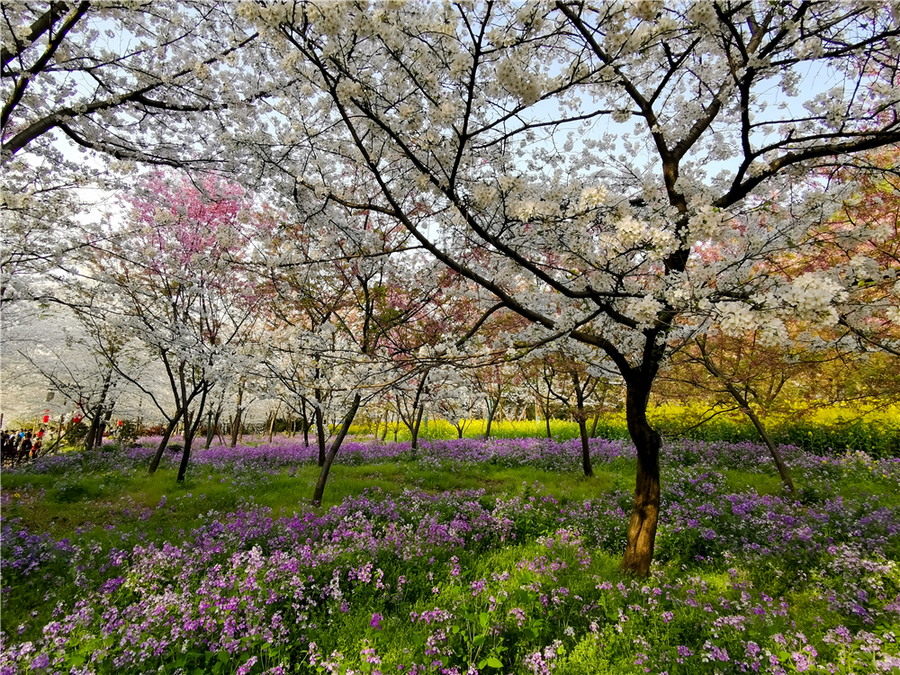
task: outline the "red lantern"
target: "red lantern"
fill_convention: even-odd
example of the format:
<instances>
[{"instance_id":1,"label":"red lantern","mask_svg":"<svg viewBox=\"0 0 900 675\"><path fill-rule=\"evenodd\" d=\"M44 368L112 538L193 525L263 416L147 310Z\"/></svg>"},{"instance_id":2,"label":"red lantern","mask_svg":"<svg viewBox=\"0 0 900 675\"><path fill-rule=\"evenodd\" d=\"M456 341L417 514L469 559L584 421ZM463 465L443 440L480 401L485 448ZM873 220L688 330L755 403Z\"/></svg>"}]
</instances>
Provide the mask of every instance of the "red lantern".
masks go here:
<instances>
[{"instance_id":1,"label":"red lantern","mask_svg":"<svg viewBox=\"0 0 900 675\"><path fill-rule=\"evenodd\" d=\"M49 423L49 415L44 415L42 419L42 423L46 424Z\"/></svg>"}]
</instances>

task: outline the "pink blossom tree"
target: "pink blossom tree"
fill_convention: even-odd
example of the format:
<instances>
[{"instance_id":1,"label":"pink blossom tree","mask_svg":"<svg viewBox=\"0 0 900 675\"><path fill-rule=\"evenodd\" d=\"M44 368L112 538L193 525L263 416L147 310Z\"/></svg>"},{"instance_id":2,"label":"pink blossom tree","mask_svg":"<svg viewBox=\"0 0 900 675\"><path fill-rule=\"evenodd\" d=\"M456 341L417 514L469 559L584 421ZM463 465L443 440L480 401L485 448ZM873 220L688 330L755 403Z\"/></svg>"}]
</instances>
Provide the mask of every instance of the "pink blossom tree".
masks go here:
<instances>
[{"instance_id":1,"label":"pink blossom tree","mask_svg":"<svg viewBox=\"0 0 900 675\"><path fill-rule=\"evenodd\" d=\"M103 308L102 321L114 324L118 332L141 341L163 371L171 399L167 402L159 392L146 387L128 371L110 360L120 373L137 385L166 419L167 426L149 469L154 473L171 435L180 422L184 428L184 446L177 480L184 480L193 442L213 387L225 387L246 365L247 354L239 348L256 319L256 310L266 298L253 287L239 265L250 247L249 233L261 234L267 225L263 218L252 222L250 197L239 187L208 177L196 186L186 179L155 171L128 201L131 210L126 227L106 229L104 246L95 246L87 263L88 279L80 288L87 299L81 311L92 314ZM113 344L102 340L101 346L109 351Z\"/></svg>"}]
</instances>

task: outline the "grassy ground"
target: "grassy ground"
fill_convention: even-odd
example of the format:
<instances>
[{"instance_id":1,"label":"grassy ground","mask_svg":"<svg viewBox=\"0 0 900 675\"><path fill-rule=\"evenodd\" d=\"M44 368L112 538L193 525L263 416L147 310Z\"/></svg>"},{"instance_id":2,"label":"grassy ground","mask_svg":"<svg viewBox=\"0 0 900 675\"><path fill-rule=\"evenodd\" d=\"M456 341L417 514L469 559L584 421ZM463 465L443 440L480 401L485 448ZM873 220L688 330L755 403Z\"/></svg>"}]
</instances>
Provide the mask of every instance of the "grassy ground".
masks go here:
<instances>
[{"instance_id":1,"label":"grassy ground","mask_svg":"<svg viewBox=\"0 0 900 675\"><path fill-rule=\"evenodd\" d=\"M232 475L219 472L189 476L182 484L176 481L177 469L160 469L152 476L142 472L86 475L67 482L52 474L8 473L2 477L4 500L4 519L19 519L31 529L47 532L58 538L69 536L86 525L96 527L121 526L123 511L155 507L164 496L170 501L190 496L179 509L179 519L189 523L201 520L210 509L224 511L235 508L249 491ZM576 473L561 474L528 467L505 468L487 465L468 465L449 471L421 467L416 463L348 465L335 464L331 472L321 512L375 487L390 495L399 495L405 490L415 489L437 494L447 491L482 489L487 497L508 496L520 493L526 485L538 482L550 493L563 501L587 499L614 488L630 490L634 482L634 468L623 461L619 467L598 469L592 479ZM314 464L266 475L266 480L253 488L252 497L256 504L271 508L275 514L292 513L299 508L310 509L309 502L320 470Z\"/></svg>"}]
</instances>

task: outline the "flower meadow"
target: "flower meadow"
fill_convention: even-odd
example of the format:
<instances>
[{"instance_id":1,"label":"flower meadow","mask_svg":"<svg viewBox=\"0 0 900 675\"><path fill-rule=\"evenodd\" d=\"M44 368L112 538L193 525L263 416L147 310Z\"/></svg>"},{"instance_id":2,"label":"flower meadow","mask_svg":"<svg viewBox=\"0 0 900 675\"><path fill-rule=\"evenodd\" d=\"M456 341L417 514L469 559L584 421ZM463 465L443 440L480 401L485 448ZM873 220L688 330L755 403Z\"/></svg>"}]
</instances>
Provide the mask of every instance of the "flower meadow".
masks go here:
<instances>
[{"instance_id":1,"label":"flower meadow","mask_svg":"<svg viewBox=\"0 0 900 675\"><path fill-rule=\"evenodd\" d=\"M860 402L812 408L797 401L786 410L765 415L767 431L777 443L796 446L813 453L830 454L833 448L855 451L859 450L876 457L900 457L900 407L885 406L883 401ZM653 406L648 410L648 420L662 435L684 437L699 441L756 442L759 438L757 430L744 413L736 410L711 416L708 402L694 402L687 404L666 403ZM510 439L547 436L546 420L494 420L491 430L491 436ZM629 434L624 411L601 413L595 426L591 420L587 425L596 435L609 439L629 439ZM351 433L383 436L387 440L410 440L409 430L399 421L390 425L369 422L351 426ZM458 431L450 422L440 419L427 420L420 431L420 438L445 439L457 438ZM578 424L572 420L552 419L550 423L550 437L559 441L581 437ZM469 437L483 438L487 420L475 420L465 428L464 434Z\"/></svg>"},{"instance_id":2,"label":"flower meadow","mask_svg":"<svg viewBox=\"0 0 900 675\"><path fill-rule=\"evenodd\" d=\"M766 448L751 443L669 442L663 450L663 499L654 566L648 578L631 578L618 572L634 478L634 450L624 441L591 440L595 478L581 477L579 442L526 439L424 441L414 453L408 443L346 443L338 456L322 508L309 507L317 450L283 438L274 443L194 451L188 481L176 485L173 472L179 455L167 455L162 471L146 476L155 438L137 447L55 455L3 473L2 503L2 651L0 673L249 673L577 675L595 673L900 673L900 461L854 454L818 456L787 445L781 448L799 486L796 495L783 492Z\"/></svg>"}]
</instances>

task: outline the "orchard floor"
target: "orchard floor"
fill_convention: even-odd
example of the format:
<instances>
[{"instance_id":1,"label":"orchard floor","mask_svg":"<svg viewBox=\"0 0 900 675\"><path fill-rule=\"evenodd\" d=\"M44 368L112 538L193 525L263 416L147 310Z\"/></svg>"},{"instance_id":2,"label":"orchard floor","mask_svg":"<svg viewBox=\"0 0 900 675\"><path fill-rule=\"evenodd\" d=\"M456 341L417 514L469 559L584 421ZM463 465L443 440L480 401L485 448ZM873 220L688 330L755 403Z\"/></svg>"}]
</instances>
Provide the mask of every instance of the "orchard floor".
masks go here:
<instances>
[{"instance_id":1,"label":"orchard floor","mask_svg":"<svg viewBox=\"0 0 900 675\"><path fill-rule=\"evenodd\" d=\"M413 452L408 444L346 443L330 476L323 508L307 505L317 476L314 450L283 438L271 445L194 451L187 481L175 482L178 456L169 455L155 476L147 476L153 438L142 447L57 455L2 473L2 647L0 673L391 673L589 674L600 673L900 673L900 460L873 460L864 454L816 456L783 447L799 490L785 495L763 446L675 441L663 449L663 501L653 571L645 580L624 576L618 571L634 478L633 450L627 442L592 440L593 479L581 476L579 444L530 439L434 441Z\"/></svg>"}]
</instances>

